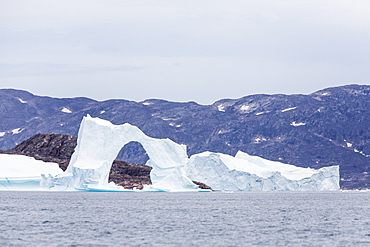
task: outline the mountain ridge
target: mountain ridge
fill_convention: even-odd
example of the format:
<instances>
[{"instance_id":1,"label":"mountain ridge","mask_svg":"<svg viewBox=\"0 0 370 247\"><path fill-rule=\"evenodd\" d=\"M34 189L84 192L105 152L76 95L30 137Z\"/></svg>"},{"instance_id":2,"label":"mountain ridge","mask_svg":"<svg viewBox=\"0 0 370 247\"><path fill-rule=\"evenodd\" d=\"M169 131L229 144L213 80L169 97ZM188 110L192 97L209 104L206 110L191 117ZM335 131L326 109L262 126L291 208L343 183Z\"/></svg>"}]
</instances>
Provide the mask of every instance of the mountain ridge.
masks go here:
<instances>
[{"instance_id":1,"label":"mountain ridge","mask_svg":"<svg viewBox=\"0 0 370 247\"><path fill-rule=\"evenodd\" d=\"M234 155L238 150L265 158L303 167L319 168L324 166L337 165L341 166L341 188L370 188L370 85L352 85L328 88L309 94L294 94L290 95L278 94L262 94L250 95L237 99L221 99L209 105L201 105L195 102L173 102L164 100L150 99L139 102L117 99L98 101L83 97L71 98L55 98L44 96L37 96L27 92L13 89L0 89L0 149L9 149L38 133L53 133L77 136L80 120L87 114L109 120L115 124L129 123L138 126L146 135L156 138L169 138L178 143L187 145L189 155L205 151L220 152ZM131 163L144 164L147 158L145 152L139 143L128 143L117 157Z\"/></svg>"}]
</instances>

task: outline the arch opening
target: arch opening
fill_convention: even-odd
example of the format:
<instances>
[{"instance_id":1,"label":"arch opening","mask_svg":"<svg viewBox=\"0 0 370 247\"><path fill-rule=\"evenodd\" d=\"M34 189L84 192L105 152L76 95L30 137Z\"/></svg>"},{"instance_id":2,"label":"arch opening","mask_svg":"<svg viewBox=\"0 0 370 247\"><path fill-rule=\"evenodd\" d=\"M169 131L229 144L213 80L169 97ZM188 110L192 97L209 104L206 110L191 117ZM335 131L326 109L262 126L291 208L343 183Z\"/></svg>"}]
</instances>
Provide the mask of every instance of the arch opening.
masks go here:
<instances>
[{"instance_id":1,"label":"arch opening","mask_svg":"<svg viewBox=\"0 0 370 247\"><path fill-rule=\"evenodd\" d=\"M126 189L137 189L142 190L144 187L144 185L151 185L150 174L152 167L145 165L149 158L144 148L140 143L135 141L131 141L123 146L118 154L116 158L113 162L109 175L109 182L113 182L117 185L124 187Z\"/></svg>"},{"instance_id":2,"label":"arch opening","mask_svg":"<svg viewBox=\"0 0 370 247\"><path fill-rule=\"evenodd\" d=\"M123 161L130 163L137 164L146 164L146 163L149 159L147 153L141 143L140 143L136 141L131 141L123 146L119 152L116 158Z\"/></svg>"}]
</instances>

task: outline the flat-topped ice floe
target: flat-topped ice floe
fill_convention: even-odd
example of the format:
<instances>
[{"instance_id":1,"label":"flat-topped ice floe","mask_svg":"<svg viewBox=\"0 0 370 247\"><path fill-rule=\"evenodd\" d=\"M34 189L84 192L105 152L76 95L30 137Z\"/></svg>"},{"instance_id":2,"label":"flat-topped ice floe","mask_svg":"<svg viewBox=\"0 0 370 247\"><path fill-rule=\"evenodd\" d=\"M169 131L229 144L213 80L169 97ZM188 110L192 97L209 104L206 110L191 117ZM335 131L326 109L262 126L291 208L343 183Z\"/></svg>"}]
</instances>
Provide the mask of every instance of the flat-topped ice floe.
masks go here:
<instances>
[{"instance_id":1,"label":"flat-topped ice floe","mask_svg":"<svg viewBox=\"0 0 370 247\"><path fill-rule=\"evenodd\" d=\"M146 136L140 129L127 123L122 125L114 125L108 121L87 116L82 120L78 135L77 145L68 167L64 173L60 170L51 172L45 168L39 170L35 169L31 175L30 169L25 169L23 173L15 173L12 178L15 182L15 177L31 177L43 188L55 191L132 191L108 182L109 174L113 161L122 147L129 142L134 141L141 143L149 157L147 164L153 168L150 174L152 185L145 185L143 191L189 192L194 191L205 191L200 189L191 181L196 181L204 183L216 190L235 191L263 191L286 190L304 191L339 190L339 167L335 166L318 169L302 168L268 160L238 151L235 157L226 154L206 152L194 155L188 158L185 145L178 144L168 139L157 139ZM12 161L14 166L18 166L19 161ZM0 155L0 160L5 158ZM10 174L10 170L5 171Z\"/></svg>"}]
</instances>

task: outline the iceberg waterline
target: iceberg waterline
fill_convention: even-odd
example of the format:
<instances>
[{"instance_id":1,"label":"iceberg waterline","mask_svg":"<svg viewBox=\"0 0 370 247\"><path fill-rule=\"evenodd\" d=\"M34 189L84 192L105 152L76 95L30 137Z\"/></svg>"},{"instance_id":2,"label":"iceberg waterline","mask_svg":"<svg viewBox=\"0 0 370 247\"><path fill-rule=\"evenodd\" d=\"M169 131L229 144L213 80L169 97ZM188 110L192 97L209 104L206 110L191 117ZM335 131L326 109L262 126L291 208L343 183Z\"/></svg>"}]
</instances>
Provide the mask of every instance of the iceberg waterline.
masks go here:
<instances>
[{"instance_id":1,"label":"iceberg waterline","mask_svg":"<svg viewBox=\"0 0 370 247\"><path fill-rule=\"evenodd\" d=\"M178 144L168 139L159 139L148 137L137 127L127 123L122 125L114 125L108 121L97 118L93 118L88 115L82 119L79 131L76 149L72 156L68 167L65 172L57 171L50 172L48 165L39 171L39 176L26 176L33 165L29 164L24 174L15 172L11 177L2 172L0 174L0 190L11 189L37 190L41 188L54 191L132 191L108 182L109 174L113 161L122 147L133 140L142 144L149 157L147 165L153 168L150 174L152 185L145 185L143 191L166 191L170 192L191 191L205 191L200 189L191 180L204 183L216 190L245 191L263 191L284 190L307 191L330 190L339 190L339 166L325 167L317 170L309 168L303 168L263 159L259 157L249 155L240 151L234 157L226 154L206 152L193 155L188 159L185 145ZM11 167L21 170L22 165L18 166L23 161L14 154L12 161L4 162L6 156L0 156L0 171L9 169ZM18 180L25 176L28 180L23 183ZM31 182L33 186L28 186Z\"/></svg>"}]
</instances>

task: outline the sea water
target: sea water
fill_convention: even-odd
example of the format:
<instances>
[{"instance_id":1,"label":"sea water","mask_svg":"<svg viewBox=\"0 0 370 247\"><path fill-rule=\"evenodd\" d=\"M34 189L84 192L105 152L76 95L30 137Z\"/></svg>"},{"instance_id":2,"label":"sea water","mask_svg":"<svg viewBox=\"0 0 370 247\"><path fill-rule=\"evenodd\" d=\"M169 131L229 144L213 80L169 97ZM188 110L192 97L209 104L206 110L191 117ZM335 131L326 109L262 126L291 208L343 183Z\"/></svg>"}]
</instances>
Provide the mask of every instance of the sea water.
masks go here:
<instances>
[{"instance_id":1,"label":"sea water","mask_svg":"<svg viewBox=\"0 0 370 247\"><path fill-rule=\"evenodd\" d=\"M67 192L0 192L0 246L254 246L370 246L370 192L248 192L226 193L218 192L202 193L122 193Z\"/></svg>"}]
</instances>

